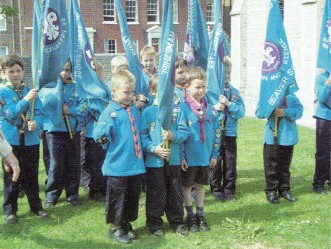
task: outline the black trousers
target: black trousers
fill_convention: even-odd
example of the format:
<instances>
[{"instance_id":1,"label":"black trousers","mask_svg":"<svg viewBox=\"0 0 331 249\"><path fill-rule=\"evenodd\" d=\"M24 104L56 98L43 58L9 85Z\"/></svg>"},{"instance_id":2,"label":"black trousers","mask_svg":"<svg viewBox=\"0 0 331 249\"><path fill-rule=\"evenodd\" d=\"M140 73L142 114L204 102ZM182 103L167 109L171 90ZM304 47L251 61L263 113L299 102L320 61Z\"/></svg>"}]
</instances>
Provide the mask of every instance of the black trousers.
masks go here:
<instances>
[{"instance_id":1,"label":"black trousers","mask_svg":"<svg viewBox=\"0 0 331 249\"><path fill-rule=\"evenodd\" d=\"M330 161L331 145L331 121L317 118L316 121L316 143L315 166L315 172L313 180L313 188L324 187L325 181L330 181L330 169L331 165Z\"/></svg>"},{"instance_id":2,"label":"black trousers","mask_svg":"<svg viewBox=\"0 0 331 249\"><path fill-rule=\"evenodd\" d=\"M50 156L50 165L48 173L48 178L46 186L46 202L52 203L56 204L61 194L63 189L65 189L67 201L77 200L78 195L80 176L80 133L75 133L73 139L70 139L68 132L47 132L47 139Z\"/></svg>"},{"instance_id":3,"label":"black trousers","mask_svg":"<svg viewBox=\"0 0 331 249\"><path fill-rule=\"evenodd\" d=\"M106 206L106 222L107 224L111 223L120 226L125 226L130 222L135 221L138 217L138 209L139 199L141 188L141 175L135 175L133 176L129 176L119 177L111 176L107 177L107 183Z\"/></svg>"},{"instance_id":4,"label":"black trousers","mask_svg":"<svg viewBox=\"0 0 331 249\"><path fill-rule=\"evenodd\" d=\"M184 211L183 206L183 194L182 190L181 167L179 166L171 166L167 165L163 167L157 168L147 167L146 178L147 182L146 199L146 224L150 231L154 232L162 228L163 221L161 217L165 213L168 220L169 224L172 229L176 229L178 225L183 224Z\"/></svg>"},{"instance_id":5,"label":"black trousers","mask_svg":"<svg viewBox=\"0 0 331 249\"><path fill-rule=\"evenodd\" d=\"M209 176L212 195L216 196L223 192L226 194L235 194L236 185L237 171L236 167L237 161L237 137L224 136L221 142L220 151L216 166L210 170Z\"/></svg>"},{"instance_id":6,"label":"black trousers","mask_svg":"<svg viewBox=\"0 0 331 249\"><path fill-rule=\"evenodd\" d=\"M17 158L21 169L19 178L16 183L12 181L13 172L5 172L3 164L2 163L3 171L3 178L4 188L3 192L4 198L3 207L6 215L16 214L18 207L18 203L17 203L19 192L19 185L21 185L22 189L25 190L31 211L35 213L42 209L42 205L41 200L39 197L39 193L38 172L40 152L39 151L39 145L35 145L31 146L12 146L13 152Z\"/></svg>"},{"instance_id":7,"label":"black trousers","mask_svg":"<svg viewBox=\"0 0 331 249\"><path fill-rule=\"evenodd\" d=\"M293 150L294 146L283 146L279 145L276 147L273 145L269 145L265 144L263 149L264 167L265 178L266 184L265 191L267 194L271 192L277 192L282 193L290 190L290 172L289 170L293 154Z\"/></svg>"},{"instance_id":8,"label":"black trousers","mask_svg":"<svg viewBox=\"0 0 331 249\"><path fill-rule=\"evenodd\" d=\"M102 149L101 145L100 144L95 142L92 138L85 138L85 158L84 167L86 171L90 174L90 179L89 183L90 193L89 193L91 197L97 193L101 193L102 195L106 195L107 181L106 177L103 176L102 173L101 169L106 155L106 150Z\"/></svg>"}]
</instances>

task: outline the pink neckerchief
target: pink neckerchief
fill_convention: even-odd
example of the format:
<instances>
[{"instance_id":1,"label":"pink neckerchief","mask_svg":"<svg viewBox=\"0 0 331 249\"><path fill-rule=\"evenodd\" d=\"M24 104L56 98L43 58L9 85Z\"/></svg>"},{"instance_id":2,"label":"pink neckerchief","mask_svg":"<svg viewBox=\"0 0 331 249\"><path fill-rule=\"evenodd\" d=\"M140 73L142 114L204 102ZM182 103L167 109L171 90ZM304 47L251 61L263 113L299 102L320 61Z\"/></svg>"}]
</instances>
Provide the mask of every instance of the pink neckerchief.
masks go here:
<instances>
[{"instance_id":1,"label":"pink neckerchief","mask_svg":"<svg viewBox=\"0 0 331 249\"><path fill-rule=\"evenodd\" d=\"M205 142L206 138L205 131L205 126L204 122L206 119L206 118L208 111L208 107L206 101L204 97L199 104L192 96L188 95L185 102L196 116L198 117L198 122L200 126L200 140L203 142ZM204 113L204 111L205 107L206 109Z\"/></svg>"},{"instance_id":2,"label":"pink neckerchief","mask_svg":"<svg viewBox=\"0 0 331 249\"><path fill-rule=\"evenodd\" d=\"M156 70L154 67L153 73L150 73L144 66L143 68L143 72L144 72L151 78L155 73L156 75Z\"/></svg>"}]
</instances>

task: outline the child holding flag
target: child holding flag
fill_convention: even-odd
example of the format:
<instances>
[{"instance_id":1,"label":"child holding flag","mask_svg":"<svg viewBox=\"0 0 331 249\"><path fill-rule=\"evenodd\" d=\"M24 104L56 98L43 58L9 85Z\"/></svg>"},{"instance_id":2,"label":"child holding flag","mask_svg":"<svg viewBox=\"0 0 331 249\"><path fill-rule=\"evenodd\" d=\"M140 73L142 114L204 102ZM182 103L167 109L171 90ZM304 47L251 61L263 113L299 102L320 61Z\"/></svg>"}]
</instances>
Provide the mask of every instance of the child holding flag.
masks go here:
<instances>
[{"instance_id":1,"label":"child holding flag","mask_svg":"<svg viewBox=\"0 0 331 249\"><path fill-rule=\"evenodd\" d=\"M40 217L44 218L49 217L49 213L42 208L42 203L39 197L38 169L39 165L39 143L40 145L39 134L41 131L44 114L43 114L41 102L37 96L37 89L30 89L22 82L24 73L24 64L22 59L15 55L9 55L2 58L1 67L3 75L6 80L5 86L0 89L0 101L2 109L3 120L2 127L3 133L7 141L12 147L12 151L18 160L21 169L19 178L17 182L12 181L13 172L4 170L4 201L3 205L4 211L7 217L7 224L14 224L18 222L17 216L19 189L20 184L25 191L28 199L31 211ZM31 101L35 101L33 111ZM34 117L31 120L32 112Z\"/></svg>"},{"instance_id":2,"label":"child holding flag","mask_svg":"<svg viewBox=\"0 0 331 249\"><path fill-rule=\"evenodd\" d=\"M121 243L131 243L133 239L137 238L136 234L134 233L130 222L136 220L138 215L138 205L141 186L141 175L146 172L143 159L139 134L140 130L139 128L140 116L137 110L131 103L134 95L135 83L135 78L129 71L125 70L116 73L112 78L112 89L113 99L102 113L93 132L94 139L101 144L107 151L106 157L102 167L103 175L107 177L106 210L106 223L111 225L109 232L109 236Z\"/></svg>"},{"instance_id":3,"label":"child holding flag","mask_svg":"<svg viewBox=\"0 0 331 249\"><path fill-rule=\"evenodd\" d=\"M171 228L179 234L186 236L188 234L188 230L183 221L184 214L183 205L183 197L181 175L179 144L186 140L189 134L189 129L185 118L179 107L175 105L173 110L172 127L170 131L161 130L160 124L157 122L158 100L155 99L153 105L144 109L142 116L142 124L141 131L143 148L146 152L145 160L146 168L146 180L147 184L146 199L146 223L150 233L157 237L163 236L164 234L162 227L163 222L161 217L165 212ZM151 79L150 85L157 85L158 77L154 74ZM162 138L170 141L170 149L164 148ZM156 95L157 91L156 87L150 87L152 94Z\"/></svg>"},{"instance_id":4,"label":"child holding flag","mask_svg":"<svg viewBox=\"0 0 331 249\"><path fill-rule=\"evenodd\" d=\"M189 94L184 102L179 105L185 116L188 121L188 125L191 133L187 140L183 144L183 149L181 152L181 162L183 182L184 203L187 213L187 225L190 232L206 231L210 229L204 216L204 204L205 190L204 185L208 185L208 179L209 167L215 167L219 150L220 136L221 131L218 119L219 114L205 99L207 83L207 76L203 69L198 67L191 67L186 73L186 81L189 85L188 88ZM195 185L196 199L196 215L193 211L191 189Z\"/></svg>"}]
</instances>

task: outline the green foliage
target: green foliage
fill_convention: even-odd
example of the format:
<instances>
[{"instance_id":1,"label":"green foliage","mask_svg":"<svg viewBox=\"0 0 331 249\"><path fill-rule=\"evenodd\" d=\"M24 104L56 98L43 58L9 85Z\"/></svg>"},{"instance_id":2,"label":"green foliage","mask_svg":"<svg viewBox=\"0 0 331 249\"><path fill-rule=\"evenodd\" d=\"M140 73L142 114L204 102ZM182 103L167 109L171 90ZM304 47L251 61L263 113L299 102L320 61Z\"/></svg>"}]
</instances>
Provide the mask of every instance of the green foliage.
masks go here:
<instances>
[{"instance_id":1,"label":"green foliage","mask_svg":"<svg viewBox=\"0 0 331 249\"><path fill-rule=\"evenodd\" d=\"M13 7L9 5L0 5L0 14L1 14L7 17L14 16L16 16L19 12L18 8L17 7Z\"/></svg>"},{"instance_id":2,"label":"green foliage","mask_svg":"<svg viewBox=\"0 0 331 249\"><path fill-rule=\"evenodd\" d=\"M211 197L208 186L206 186L205 216L212 230L208 232L201 232L183 237L174 233L165 221L165 236L161 238L156 238L149 235L145 227L145 194L142 194L139 206L139 218L133 224L140 238L127 246L120 245L107 237L107 231L109 226L105 224L104 209L106 204L89 200L85 191L81 188L80 197L83 205L76 207L69 206L65 201L64 192L58 206L49 209L52 218L45 220L39 219L29 212L29 206L26 198L19 200L19 224L11 226L5 224L5 218L0 223L0 248L24 248L29 249L50 248L61 249L114 248L141 248L145 249L154 248L160 249L167 248L175 249L200 248L214 249L212 248L288 249L330 249L330 226L331 222L330 203L331 194L322 196L312 192L312 178L314 173L315 131L304 127L299 127L299 144L295 146L291 169L291 179L292 193L300 200L294 204L281 199L281 203L276 205L269 204L264 197L264 179L262 153L262 141L265 122L252 118L244 118L239 125L238 150L238 174L236 195L237 201L224 203L216 201ZM44 182L45 178L44 167L40 160L40 196L44 201ZM2 210L1 215L5 217Z\"/></svg>"}]
</instances>

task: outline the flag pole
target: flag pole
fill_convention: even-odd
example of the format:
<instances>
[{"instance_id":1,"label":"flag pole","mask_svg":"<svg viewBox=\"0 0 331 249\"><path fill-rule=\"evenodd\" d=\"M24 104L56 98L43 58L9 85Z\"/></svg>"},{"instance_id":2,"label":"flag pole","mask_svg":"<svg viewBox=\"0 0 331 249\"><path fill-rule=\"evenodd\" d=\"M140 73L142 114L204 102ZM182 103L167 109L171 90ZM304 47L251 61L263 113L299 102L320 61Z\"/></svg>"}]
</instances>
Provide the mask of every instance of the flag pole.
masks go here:
<instances>
[{"instance_id":1,"label":"flag pole","mask_svg":"<svg viewBox=\"0 0 331 249\"><path fill-rule=\"evenodd\" d=\"M277 147L278 143L278 123L279 119L275 114L274 121L275 122L274 127L273 137L274 139L274 146Z\"/></svg>"}]
</instances>

